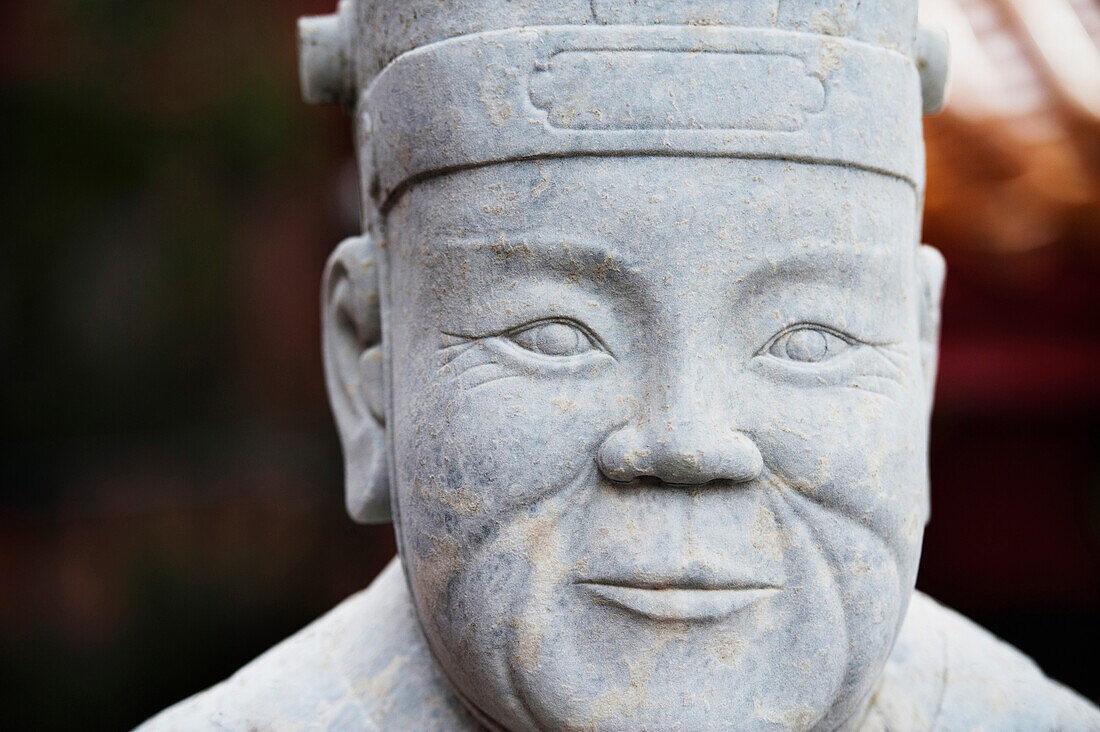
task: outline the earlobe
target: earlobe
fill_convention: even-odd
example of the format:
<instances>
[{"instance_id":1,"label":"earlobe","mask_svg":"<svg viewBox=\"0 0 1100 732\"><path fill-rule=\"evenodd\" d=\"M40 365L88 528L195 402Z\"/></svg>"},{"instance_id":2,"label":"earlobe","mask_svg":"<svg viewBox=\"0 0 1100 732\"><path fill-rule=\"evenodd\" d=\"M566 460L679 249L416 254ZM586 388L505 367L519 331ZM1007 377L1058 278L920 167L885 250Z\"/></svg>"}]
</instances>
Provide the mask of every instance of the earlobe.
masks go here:
<instances>
[{"instance_id":1,"label":"earlobe","mask_svg":"<svg viewBox=\"0 0 1100 732\"><path fill-rule=\"evenodd\" d=\"M348 511L354 520L363 523L389 522L391 515L385 443L385 425L383 403L383 359L377 260L372 240L365 235L345 240L333 253L326 268L323 286L323 351L327 387L345 457L346 500Z\"/></svg>"},{"instance_id":2,"label":"earlobe","mask_svg":"<svg viewBox=\"0 0 1100 732\"><path fill-rule=\"evenodd\" d=\"M934 392L938 363L942 297L946 274L946 263L941 253L931 246L921 245L918 250L917 259L921 295L920 312L921 316L920 325L921 355L929 410L930 411Z\"/></svg>"}]
</instances>

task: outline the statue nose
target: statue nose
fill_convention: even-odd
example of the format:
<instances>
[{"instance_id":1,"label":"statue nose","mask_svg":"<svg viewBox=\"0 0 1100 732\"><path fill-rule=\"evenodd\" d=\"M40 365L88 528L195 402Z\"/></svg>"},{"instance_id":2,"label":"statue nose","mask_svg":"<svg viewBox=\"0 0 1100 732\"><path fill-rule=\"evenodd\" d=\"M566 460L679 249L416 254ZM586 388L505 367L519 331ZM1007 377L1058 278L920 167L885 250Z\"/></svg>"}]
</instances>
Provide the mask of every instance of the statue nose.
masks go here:
<instances>
[{"instance_id":1,"label":"statue nose","mask_svg":"<svg viewBox=\"0 0 1100 732\"><path fill-rule=\"evenodd\" d=\"M675 422L651 427L626 426L611 434L599 448L597 458L600 470L608 478L617 482L629 482L642 477L652 477L670 485L701 485L713 482L745 483L755 480L762 473L763 461L759 449L748 435L730 428L716 427L698 422Z\"/></svg>"}]
</instances>

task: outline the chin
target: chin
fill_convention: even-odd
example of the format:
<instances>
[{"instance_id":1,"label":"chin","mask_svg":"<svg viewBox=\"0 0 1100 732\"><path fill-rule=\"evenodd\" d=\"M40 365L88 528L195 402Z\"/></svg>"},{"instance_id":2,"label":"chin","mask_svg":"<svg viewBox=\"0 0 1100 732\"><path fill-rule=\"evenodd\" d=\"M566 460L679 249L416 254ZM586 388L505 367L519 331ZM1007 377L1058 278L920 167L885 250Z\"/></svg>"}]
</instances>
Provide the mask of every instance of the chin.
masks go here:
<instances>
[{"instance_id":1,"label":"chin","mask_svg":"<svg viewBox=\"0 0 1100 732\"><path fill-rule=\"evenodd\" d=\"M801 622L775 628L771 623L782 622L783 610L762 602L755 610L723 622L671 622L607 617L602 613L576 618L564 617L550 632L537 664L532 667L519 653L511 658L515 691L536 727L543 729L651 730L808 729L839 704L847 665L834 640ZM803 665L775 661L806 647L814 649Z\"/></svg>"},{"instance_id":2,"label":"chin","mask_svg":"<svg viewBox=\"0 0 1100 732\"><path fill-rule=\"evenodd\" d=\"M873 628L864 615L846 615L844 597L862 594L858 589L815 583L819 568L808 562L789 587L720 618L680 620L655 618L611 604L594 601L574 583L563 583L531 595L510 598L509 607L522 609L483 637L482 658L475 665L484 674L462 689L471 702L509 729L612 730L742 730L835 728L860 711L893 641L897 618L886 609ZM507 709L493 702L500 699L515 700Z\"/></svg>"},{"instance_id":3,"label":"chin","mask_svg":"<svg viewBox=\"0 0 1100 732\"><path fill-rule=\"evenodd\" d=\"M819 726L835 727L859 711L893 639L894 618L882 618L892 632L879 633L844 615L842 592L817 587L818 593L787 589L719 620L655 620L610 605L579 607L567 600L549 614L530 609L519 618L510 645L505 651L510 690L521 703L524 718L511 720L521 728L580 730L719 730L810 729ZM525 636L538 632L541 641L536 648L525 642ZM863 632L862 637L853 637L851 627Z\"/></svg>"}]
</instances>

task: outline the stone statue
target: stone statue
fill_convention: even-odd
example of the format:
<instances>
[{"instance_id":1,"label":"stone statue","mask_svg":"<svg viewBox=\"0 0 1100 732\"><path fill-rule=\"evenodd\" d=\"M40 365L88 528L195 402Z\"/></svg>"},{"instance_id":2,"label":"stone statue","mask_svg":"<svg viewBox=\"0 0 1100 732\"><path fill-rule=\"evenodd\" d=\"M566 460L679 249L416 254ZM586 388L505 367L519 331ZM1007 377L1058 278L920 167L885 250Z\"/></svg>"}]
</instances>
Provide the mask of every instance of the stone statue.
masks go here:
<instances>
[{"instance_id":1,"label":"stone statue","mask_svg":"<svg viewBox=\"0 0 1100 732\"><path fill-rule=\"evenodd\" d=\"M914 590L928 503L927 446L944 264L938 252L918 245L924 181L921 115L941 102L947 50L937 34L917 30L917 0L471 0L342 0L337 15L301 21L303 88L307 101L344 103L354 116L366 233L337 247L324 281L324 348L328 385L346 460L348 510L360 522L394 521L401 556L368 588L223 682L154 718L145 729L548 730L886 729L1100 729L1099 710L1045 676L1027 657Z\"/></svg>"}]
</instances>

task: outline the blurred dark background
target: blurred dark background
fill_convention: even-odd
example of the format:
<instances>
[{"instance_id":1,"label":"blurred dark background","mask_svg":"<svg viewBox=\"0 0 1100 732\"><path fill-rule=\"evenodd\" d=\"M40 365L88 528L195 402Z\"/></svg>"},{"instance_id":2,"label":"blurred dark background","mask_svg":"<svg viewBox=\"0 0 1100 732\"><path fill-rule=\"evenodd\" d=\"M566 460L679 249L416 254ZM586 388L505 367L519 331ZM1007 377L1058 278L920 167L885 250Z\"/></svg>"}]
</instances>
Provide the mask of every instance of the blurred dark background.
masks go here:
<instances>
[{"instance_id":1,"label":"blurred dark background","mask_svg":"<svg viewBox=\"0 0 1100 732\"><path fill-rule=\"evenodd\" d=\"M357 527L343 514L341 462L323 388L318 339L318 282L327 253L357 226L349 124L339 110L304 107L297 98L294 20L300 14L332 12L336 0L4 0L0 5L0 195L5 231L0 273L0 729L123 729L220 679L369 582L395 550L389 527ZM948 111L928 124L930 182L925 239L943 249L949 261L941 374L932 441L933 511L919 585L1031 654L1051 675L1100 700L1100 611L1100 28L1100 0L1059 0L1044 4L1062 23L1037 22L1022 0L926 0L925 12L950 30L956 53L955 95Z\"/></svg>"}]
</instances>

